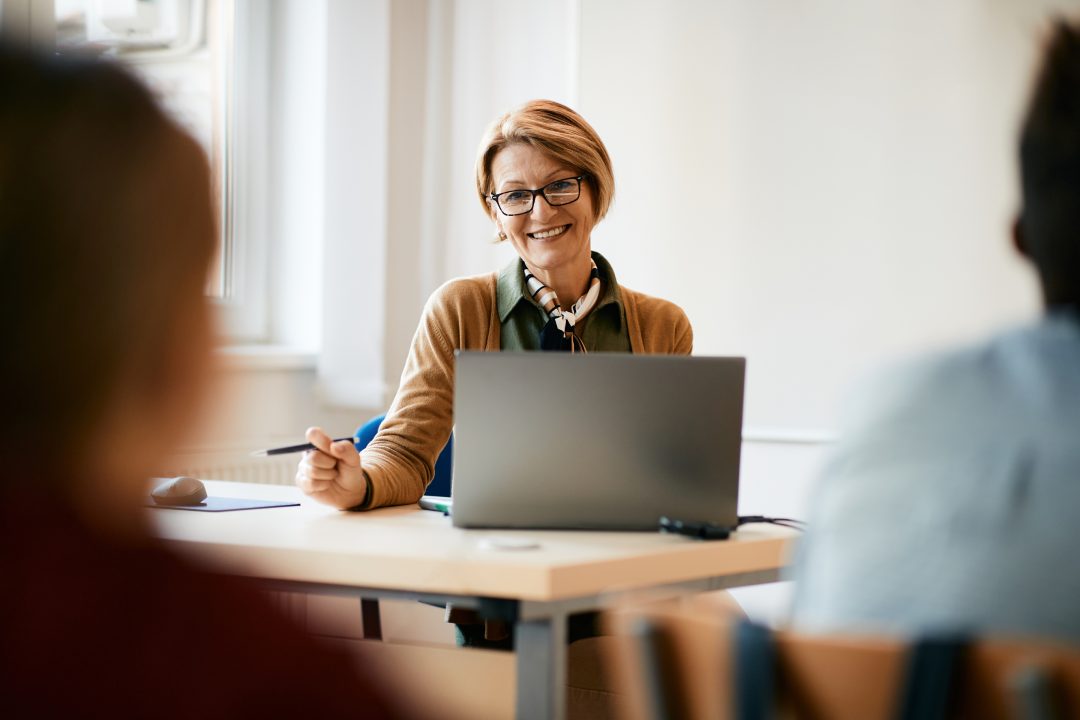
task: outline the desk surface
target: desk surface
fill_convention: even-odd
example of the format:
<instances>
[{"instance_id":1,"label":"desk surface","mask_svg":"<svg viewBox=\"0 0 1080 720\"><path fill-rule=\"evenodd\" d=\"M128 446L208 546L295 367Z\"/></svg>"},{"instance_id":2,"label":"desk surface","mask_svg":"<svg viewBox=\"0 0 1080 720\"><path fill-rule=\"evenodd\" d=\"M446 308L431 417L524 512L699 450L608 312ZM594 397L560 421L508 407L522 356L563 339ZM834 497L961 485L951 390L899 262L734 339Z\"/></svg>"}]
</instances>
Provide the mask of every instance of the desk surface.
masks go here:
<instances>
[{"instance_id":1,"label":"desk surface","mask_svg":"<svg viewBox=\"0 0 1080 720\"><path fill-rule=\"evenodd\" d=\"M342 512L307 500L296 487L207 481L210 496L301 501L302 506L218 513L149 509L158 535L182 552L194 554L232 573L270 579L342 586L403 589L424 593L547 601L642 588L703 578L773 570L786 566L796 532L763 524L743 527L727 541L705 542L660 533L480 530L454 529L449 517L411 505L363 512ZM491 549L487 538L527 538L540 546L529 550Z\"/></svg>"}]
</instances>

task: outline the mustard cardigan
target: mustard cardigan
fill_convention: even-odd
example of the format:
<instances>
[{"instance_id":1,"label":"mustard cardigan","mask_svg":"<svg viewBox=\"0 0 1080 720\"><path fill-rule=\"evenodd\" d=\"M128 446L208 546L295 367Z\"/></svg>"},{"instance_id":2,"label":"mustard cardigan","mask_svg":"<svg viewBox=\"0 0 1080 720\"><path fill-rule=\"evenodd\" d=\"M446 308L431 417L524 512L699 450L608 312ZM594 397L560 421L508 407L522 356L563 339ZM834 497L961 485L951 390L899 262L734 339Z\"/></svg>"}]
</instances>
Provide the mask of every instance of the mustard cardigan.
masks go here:
<instances>
[{"instance_id":1,"label":"mustard cardigan","mask_svg":"<svg viewBox=\"0 0 1080 720\"><path fill-rule=\"evenodd\" d=\"M418 502L433 476L435 461L448 439L453 426L454 354L456 349L500 351L500 321L496 305L497 273L452 280L436 290L428 300L402 373L399 388L376 437L360 455L369 490L363 509ZM691 354L693 342L692 327L682 308L668 301L640 293L619 285L633 354Z\"/></svg>"}]
</instances>

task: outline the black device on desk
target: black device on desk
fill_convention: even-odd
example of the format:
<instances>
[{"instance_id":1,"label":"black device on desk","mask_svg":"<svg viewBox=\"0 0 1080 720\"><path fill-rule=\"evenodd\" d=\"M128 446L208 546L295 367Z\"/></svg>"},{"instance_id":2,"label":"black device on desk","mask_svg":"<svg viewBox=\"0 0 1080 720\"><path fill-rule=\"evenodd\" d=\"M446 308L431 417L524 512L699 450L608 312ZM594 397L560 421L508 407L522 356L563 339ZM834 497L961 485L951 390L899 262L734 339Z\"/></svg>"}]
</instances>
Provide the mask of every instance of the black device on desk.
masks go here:
<instances>
[{"instance_id":1,"label":"black device on desk","mask_svg":"<svg viewBox=\"0 0 1080 720\"><path fill-rule=\"evenodd\" d=\"M678 534L704 540L722 540L727 539L735 528L706 522L683 521L662 516L659 520L659 529L660 533Z\"/></svg>"}]
</instances>

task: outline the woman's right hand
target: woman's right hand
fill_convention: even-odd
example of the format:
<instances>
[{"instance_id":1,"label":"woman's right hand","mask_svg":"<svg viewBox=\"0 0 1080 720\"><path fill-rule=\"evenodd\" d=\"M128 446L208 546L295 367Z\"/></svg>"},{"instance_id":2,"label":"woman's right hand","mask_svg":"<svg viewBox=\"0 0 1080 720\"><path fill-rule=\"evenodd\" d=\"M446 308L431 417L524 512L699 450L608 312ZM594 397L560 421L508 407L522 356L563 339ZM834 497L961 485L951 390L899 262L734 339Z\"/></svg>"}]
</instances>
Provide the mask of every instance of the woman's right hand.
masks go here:
<instances>
[{"instance_id":1,"label":"woman's right hand","mask_svg":"<svg viewBox=\"0 0 1080 720\"><path fill-rule=\"evenodd\" d=\"M306 451L298 466L295 482L305 494L320 502L342 509L353 508L365 501L367 492L367 481L362 471L360 454L350 440L335 441L319 427L310 427L306 433L306 439L318 449Z\"/></svg>"}]
</instances>

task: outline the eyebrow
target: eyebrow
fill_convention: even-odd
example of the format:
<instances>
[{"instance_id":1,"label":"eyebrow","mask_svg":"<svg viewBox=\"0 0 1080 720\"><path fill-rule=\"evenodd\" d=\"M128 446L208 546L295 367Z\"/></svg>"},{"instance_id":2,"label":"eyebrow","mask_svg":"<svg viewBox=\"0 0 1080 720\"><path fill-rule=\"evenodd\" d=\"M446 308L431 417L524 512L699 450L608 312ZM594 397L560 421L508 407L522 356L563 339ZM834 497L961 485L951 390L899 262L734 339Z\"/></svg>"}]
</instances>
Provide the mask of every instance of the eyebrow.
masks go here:
<instances>
[{"instance_id":1,"label":"eyebrow","mask_svg":"<svg viewBox=\"0 0 1080 720\"><path fill-rule=\"evenodd\" d=\"M565 170L557 170L545 176L546 180L539 186L541 188L557 180L571 178L575 177L579 174L577 170L567 169ZM506 188L506 186L515 184L524 186L523 181L515 178L506 180L501 184L496 184L496 193L501 192L497 188L501 187Z\"/></svg>"},{"instance_id":2,"label":"eyebrow","mask_svg":"<svg viewBox=\"0 0 1080 720\"><path fill-rule=\"evenodd\" d=\"M580 173L576 169L569 169L559 170L547 175L548 179L545 184L558 180L563 179L577 177Z\"/></svg>"}]
</instances>

